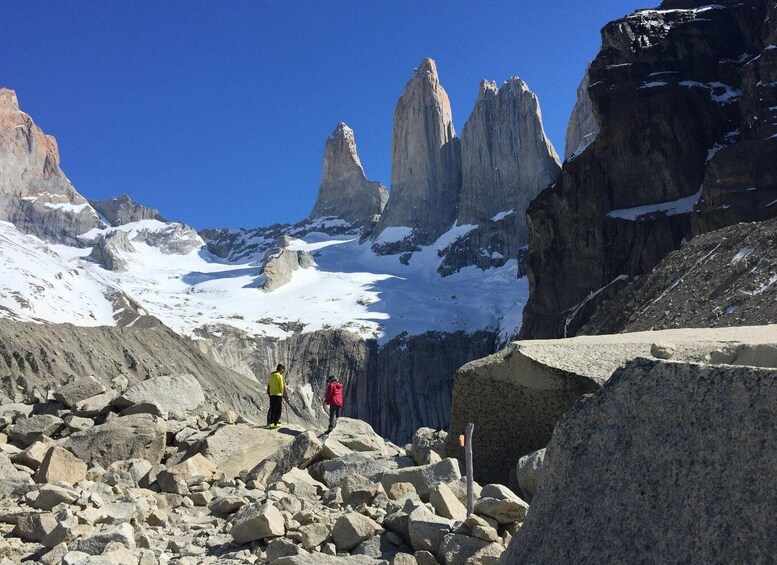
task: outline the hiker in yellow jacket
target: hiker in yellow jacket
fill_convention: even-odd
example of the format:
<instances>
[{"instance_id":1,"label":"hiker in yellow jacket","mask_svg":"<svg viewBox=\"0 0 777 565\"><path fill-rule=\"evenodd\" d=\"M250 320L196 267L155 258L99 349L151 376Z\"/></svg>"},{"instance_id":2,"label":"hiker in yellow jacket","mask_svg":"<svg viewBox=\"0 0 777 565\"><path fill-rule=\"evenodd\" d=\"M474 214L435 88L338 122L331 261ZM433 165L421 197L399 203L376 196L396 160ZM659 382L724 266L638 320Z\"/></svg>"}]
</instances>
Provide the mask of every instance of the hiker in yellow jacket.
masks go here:
<instances>
[{"instance_id":1,"label":"hiker in yellow jacket","mask_svg":"<svg viewBox=\"0 0 777 565\"><path fill-rule=\"evenodd\" d=\"M277 428L281 426L280 422L281 418L283 404L283 400L287 397L285 383L284 379L285 369L284 365L278 364L275 372L270 374L267 387L267 392L270 402L267 419L267 428Z\"/></svg>"}]
</instances>

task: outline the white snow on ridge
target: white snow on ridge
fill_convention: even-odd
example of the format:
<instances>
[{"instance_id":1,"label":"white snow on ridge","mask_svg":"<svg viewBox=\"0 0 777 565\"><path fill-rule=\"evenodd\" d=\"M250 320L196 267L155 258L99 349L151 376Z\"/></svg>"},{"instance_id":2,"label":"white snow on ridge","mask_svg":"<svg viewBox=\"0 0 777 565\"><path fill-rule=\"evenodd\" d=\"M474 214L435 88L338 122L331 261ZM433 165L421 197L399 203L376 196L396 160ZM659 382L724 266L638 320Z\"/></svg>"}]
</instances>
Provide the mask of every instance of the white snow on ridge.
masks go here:
<instances>
[{"instance_id":1,"label":"white snow on ridge","mask_svg":"<svg viewBox=\"0 0 777 565\"><path fill-rule=\"evenodd\" d=\"M91 249L48 244L20 232L10 224L0 224L0 266L6 274L0 282L0 316L29 321L70 322L80 325L114 325L112 306L105 294L117 288L139 303L141 307L177 332L196 338L197 328L229 325L252 335L282 338L291 335L286 322L303 324L305 332L337 327L384 342L406 331L411 336L430 331L474 331L489 328L509 336L520 327L521 312L528 297L528 280L516 278L517 264L513 259L502 267L483 271L471 266L445 278L435 272L442 260L438 252L468 233L474 226L455 226L434 243L413 254L407 266L396 256L375 255L369 242L316 233L292 241L290 248L312 252L316 266L294 272L291 282L268 294L259 288L264 279L260 266L254 259L232 262L211 255L203 246L187 254L170 254L133 237L146 231L171 229L171 224L150 220L88 233L89 240L104 232L120 229L127 232L136 252L122 255L128 263L128 272L110 272L88 258Z\"/></svg>"},{"instance_id":2,"label":"white snow on ridge","mask_svg":"<svg viewBox=\"0 0 777 565\"><path fill-rule=\"evenodd\" d=\"M613 210L608 213L608 217L633 221L643 216L657 212L661 212L668 216L688 213L692 212L694 206L698 201L701 196L701 189L697 193L691 196L673 201L630 208Z\"/></svg>"},{"instance_id":3,"label":"white snow on ridge","mask_svg":"<svg viewBox=\"0 0 777 565\"><path fill-rule=\"evenodd\" d=\"M400 242L412 235L413 231L413 228L407 227L386 227L375 241L375 245L380 245Z\"/></svg>"},{"instance_id":4,"label":"white snow on ridge","mask_svg":"<svg viewBox=\"0 0 777 565\"><path fill-rule=\"evenodd\" d=\"M98 279L89 276L88 270L58 253L37 238L20 233L14 225L7 222L0 223L0 315L20 321L67 323L84 326L114 325L112 304L105 296L112 289Z\"/></svg>"}]
</instances>

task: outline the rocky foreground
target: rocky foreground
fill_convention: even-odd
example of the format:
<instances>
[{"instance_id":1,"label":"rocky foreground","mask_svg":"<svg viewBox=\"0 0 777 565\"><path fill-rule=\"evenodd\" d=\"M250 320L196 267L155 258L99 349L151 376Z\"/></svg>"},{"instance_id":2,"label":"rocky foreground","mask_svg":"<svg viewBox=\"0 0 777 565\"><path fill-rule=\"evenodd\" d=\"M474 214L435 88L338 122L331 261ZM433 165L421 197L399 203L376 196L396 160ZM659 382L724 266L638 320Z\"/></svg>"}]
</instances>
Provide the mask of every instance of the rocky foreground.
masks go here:
<instances>
[{"instance_id":1,"label":"rocky foreground","mask_svg":"<svg viewBox=\"0 0 777 565\"><path fill-rule=\"evenodd\" d=\"M93 378L77 379L49 394L46 400L33 405L0 400L0 564L30 561L48 564L265 563L292 564L325 563L462 564L496 563L513 535L521 526L529 505L503 485L476 486L476 514L466 516L466 485L456 459L441 459L445 433L426 428L415 433L412 445L401 448L383 440L363 421L342 418L328 437L293 426L269 431L229 411L217 416L200 408L206 398L196 379L188 374L153 378L129 387L125 379L115 379L111 391Z\"/></svg>"}]
</instances>

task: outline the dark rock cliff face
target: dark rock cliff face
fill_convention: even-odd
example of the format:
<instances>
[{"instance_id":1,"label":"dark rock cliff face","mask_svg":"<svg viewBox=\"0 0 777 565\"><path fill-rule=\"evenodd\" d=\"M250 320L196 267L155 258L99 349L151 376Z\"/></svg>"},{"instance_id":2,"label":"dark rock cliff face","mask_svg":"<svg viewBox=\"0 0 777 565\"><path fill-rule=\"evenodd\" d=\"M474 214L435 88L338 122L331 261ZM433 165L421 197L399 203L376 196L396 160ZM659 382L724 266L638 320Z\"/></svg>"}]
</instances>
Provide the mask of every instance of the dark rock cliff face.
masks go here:
<instances>
[{"instance_id":1,"label":"dark rock cliff face","mask_svg":"<svg viewBox=\"0 0 777 565\"><path fill-rule=\"evenodd\" d=\"M681 249L671 253L648 274L632 282L612 299L602 304L580 333L589 335L689 327L717 327L777 324L777 249L774 244L777 239L777 218L762 222L742 223L697 236Z\"/></svg>"},{"instance_id":2,"label":"dark rock cliff face","mask_svg":"<svg viewBox=\"0 0 777 565\"><path fill-rule=\"evenodd\" d=\"M420 426L447 428L449 424L454 373L465 363L491 354L497 349L498 335L485 331L472 334L431 332L416 336L400 336L380 346L373 340L365 340L353 333L342 330L327 330L294 335L284 340L244 336L226 328L220 328L217 333L203 334L211 345L205 350L220 364L253 376L262 384L278 363L283 363L288 369L287 381L295 401L292 406L299 420L314 421L323 417L322 403L328 374L337 375L344 384L344 415L365 420L382 436L398 442L408 442Z\"/></svg>"},{"instance_id":3,"label":"dark rock cliff face","mask_svg":"<svg viewBox=\"0 0 777 565\"><path fill-rule=\"evenodd\" d=\"M756 186L752 193L771 194L774 168L762 160L772 154L771 142L755 135L756 128L748 128L747 109L758 96L753 57L768 58L772 2L753 0L706 5L702 2L666 2L659 10L644 10L609 24L602 31L603 47L589 69L589 94L601 131L585 150L565 162L559 180L540 194L527 211L530 235L529 272L532 294L525 311L522 338L572 336L594 312L597 305L633 277L648 271L692 234L692 209L697 206L695 226L699 232L750 216L768 216L770 211L752 206L769 197L748 196L739 215L715 213L724 197ZM731 152L751 155L747 160L726 156Z\"/></svg>"}]
</instances>

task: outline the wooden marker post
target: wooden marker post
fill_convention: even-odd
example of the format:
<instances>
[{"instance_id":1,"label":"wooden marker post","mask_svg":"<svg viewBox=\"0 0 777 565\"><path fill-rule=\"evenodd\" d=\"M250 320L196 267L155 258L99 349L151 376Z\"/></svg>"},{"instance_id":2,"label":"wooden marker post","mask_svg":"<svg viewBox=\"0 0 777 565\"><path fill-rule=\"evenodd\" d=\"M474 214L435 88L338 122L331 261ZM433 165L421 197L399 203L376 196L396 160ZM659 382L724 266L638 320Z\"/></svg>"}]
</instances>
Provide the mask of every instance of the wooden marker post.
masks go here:
<instances>
[{"instance_id":1,"label":"wooden marker post","mask_svg":"<svg viewBox=\"0 0 777 565\"><path fill-rule=\"evenodd\" d=\"M467 514L468 516L474 513L474 497L473 474L473 463L472 440L474 429L474 423L467 423L465 430L465 434L459 439L463 441L463 446L465 449L466 473L467 485Z\"/></svg>"}]
</instances>

